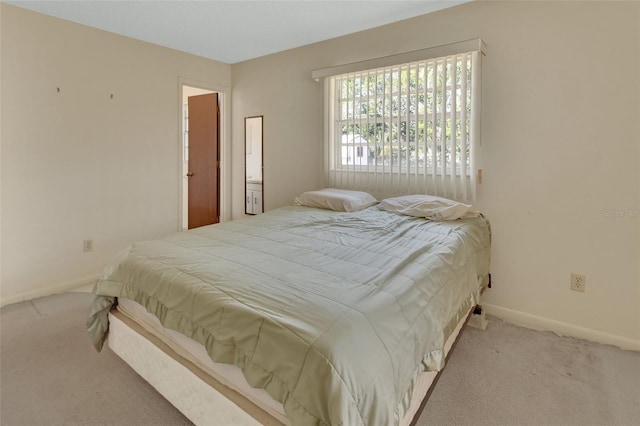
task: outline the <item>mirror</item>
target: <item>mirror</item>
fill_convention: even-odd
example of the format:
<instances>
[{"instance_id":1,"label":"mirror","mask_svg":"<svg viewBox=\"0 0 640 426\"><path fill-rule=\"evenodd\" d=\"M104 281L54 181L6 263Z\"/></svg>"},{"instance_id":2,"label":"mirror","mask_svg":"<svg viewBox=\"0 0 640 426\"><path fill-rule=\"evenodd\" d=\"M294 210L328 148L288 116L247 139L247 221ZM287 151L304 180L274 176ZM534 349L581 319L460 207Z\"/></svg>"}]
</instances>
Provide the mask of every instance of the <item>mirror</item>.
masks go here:
<instances>
[{"instance_id":1,"label":"mirror","mask_svg":"<svg viewBox=\"0 0 640 426\"><path fill-rule=\"evenodd\" d=\"M263 157L262 153L263 149L263 116L245 117L245 214L258 214L263 212Z\"/></svg>"}]
</instances>

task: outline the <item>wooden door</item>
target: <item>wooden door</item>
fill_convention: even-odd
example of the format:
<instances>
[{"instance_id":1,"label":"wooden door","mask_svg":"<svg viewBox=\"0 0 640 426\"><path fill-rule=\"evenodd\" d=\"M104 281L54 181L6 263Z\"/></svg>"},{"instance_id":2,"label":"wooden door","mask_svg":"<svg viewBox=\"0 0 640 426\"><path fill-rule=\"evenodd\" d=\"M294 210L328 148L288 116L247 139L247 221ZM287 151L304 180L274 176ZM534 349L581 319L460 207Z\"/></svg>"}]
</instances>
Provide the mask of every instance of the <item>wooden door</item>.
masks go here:
<instances>
[{"instance_id":1,"label":"wooden door","mask_svg":"<svg viewBox=\"0 0 640 426\"><path fill-rule=\"evenodd\" d=\"M189 143L188 174L188 228L190 229L219 222L219 120L218 93L188 97L188 139Z\"/></svg>"}]
</instances>

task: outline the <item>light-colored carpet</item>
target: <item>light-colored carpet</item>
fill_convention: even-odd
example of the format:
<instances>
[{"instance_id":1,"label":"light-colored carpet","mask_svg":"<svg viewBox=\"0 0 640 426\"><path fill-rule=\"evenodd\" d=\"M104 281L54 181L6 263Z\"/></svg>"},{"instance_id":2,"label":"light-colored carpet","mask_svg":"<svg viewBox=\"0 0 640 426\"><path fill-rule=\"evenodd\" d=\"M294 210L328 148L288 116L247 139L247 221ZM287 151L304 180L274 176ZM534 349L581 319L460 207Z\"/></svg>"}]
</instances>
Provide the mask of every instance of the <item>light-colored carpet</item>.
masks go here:
<instances>
[{"instance_id":1,"label":"light-colored carpet","mask_svg":"<svg viewBox=\"0 0 640 426\"><path fill-rule=\"evenodd\" d=\"M0 422L1 426L72 425L190 425L189 421L121 360L107 348L98 354L92 346L85 329L86 318L92 295L85 293L66 293L3 307L0 314Z\"/></svg>"},{"instance_id":2,"label":"light-colored carpet","mask_svg":"<svg viewBox=\"0 0 640 426\"><path fill-rule=\"evenodd\" d=\"M482 331L467 326L417 424L421 426L432 425L607 425L640 425L640 352L626 351L613 347L518 327L491 317L487 330Z\"/></svg>"},{"instance_id":3,"label":"light-colored carpet","mask_svg":"<svg viewBox=\"0 0 640 426\"><path fill-rule=\"evenodd\" d=\"M640 353L516 327L492 318L486 331L466 328L418 422L420 426L433 425L638 425L640 417ZM98 355L90 345L84 326L91 295L83 293L65 293L5 307L0 311L0 422L2 426L29 425L190 425L188 421L152 388L107 348Z\"/></svg>"}]
</instances>

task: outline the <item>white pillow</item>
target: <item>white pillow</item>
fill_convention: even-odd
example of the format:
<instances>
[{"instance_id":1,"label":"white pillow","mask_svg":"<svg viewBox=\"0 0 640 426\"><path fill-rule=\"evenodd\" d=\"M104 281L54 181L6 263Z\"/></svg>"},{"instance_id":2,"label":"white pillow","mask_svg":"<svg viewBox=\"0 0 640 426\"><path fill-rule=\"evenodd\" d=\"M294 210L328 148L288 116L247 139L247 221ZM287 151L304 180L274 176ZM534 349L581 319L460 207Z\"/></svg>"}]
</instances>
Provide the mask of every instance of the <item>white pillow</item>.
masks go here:
<instances>
[{"instance_id":1,"label":"white pillow","mask_svg":"<svg viewBox=\"0 0 640 426\"><path fill-rule=\"evenodd\" d=\"M422 217L436 221L453 220L471 217L477 217L479 214L472 206L441 197L426 195L419 195L417 194L385 199L381 201L380 206L382 210L418 217Z\"/></svg>"},{"instance_id":2,"label":"white pillow","mask_svg":"<svg viewBox=\"0 0 640 426\"><path fill-rule=\"evenodd\" d=\"M305 192L295 198L294 205L312 207L337 211L351 212L363 209L379 202L373 196L365 192L330 188L326 188L321 190Z\"/></svg>"}]
</instances>

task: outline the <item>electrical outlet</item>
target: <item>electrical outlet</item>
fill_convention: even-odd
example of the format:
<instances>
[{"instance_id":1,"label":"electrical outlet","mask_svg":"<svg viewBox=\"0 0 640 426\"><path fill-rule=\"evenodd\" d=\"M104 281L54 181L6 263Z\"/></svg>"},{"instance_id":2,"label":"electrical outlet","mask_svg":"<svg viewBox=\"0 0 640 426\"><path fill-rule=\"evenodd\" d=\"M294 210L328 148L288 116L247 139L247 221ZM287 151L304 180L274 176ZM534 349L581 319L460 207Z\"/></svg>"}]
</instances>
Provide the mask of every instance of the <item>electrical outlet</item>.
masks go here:
<instances>
[{"instance_id":1,"label":"electrical outlet","mask_svg":"<svg viewBox=\"0 0 640 426\"><path fill-rule=\"evenodd\" d=\"M577 291L585 292L586 282L586 276L582 274L571 273L571 289Z\"/></svg>"},{"instance_id":2,"label":"electrical outlet","mask_svg":"<svg viewBox=\"0 0 640 426\"><path fill-rule=\"evenodd\" d=\"M88 239L83 241L83 251L86 252L91 252L93 249L93 241L92 239Z\"/></svg>"}]
</instances>

